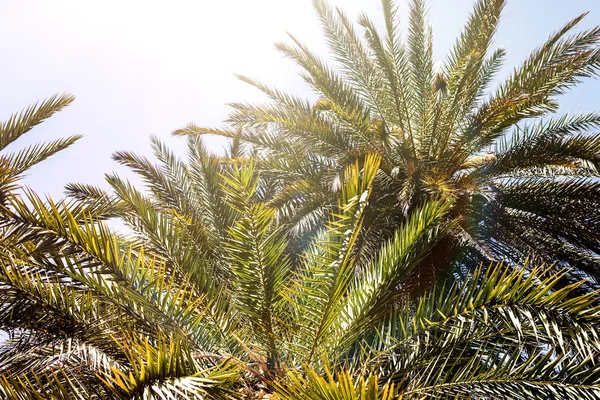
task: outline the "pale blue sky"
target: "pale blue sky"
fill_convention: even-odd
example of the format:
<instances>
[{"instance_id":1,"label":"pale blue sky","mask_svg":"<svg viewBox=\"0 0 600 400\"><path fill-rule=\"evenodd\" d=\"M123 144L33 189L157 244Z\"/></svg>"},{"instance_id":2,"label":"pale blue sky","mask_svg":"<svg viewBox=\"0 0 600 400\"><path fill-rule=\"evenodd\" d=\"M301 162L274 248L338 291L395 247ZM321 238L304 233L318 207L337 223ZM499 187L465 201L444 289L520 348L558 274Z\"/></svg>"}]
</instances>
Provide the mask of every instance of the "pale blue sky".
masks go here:
<instances>
[{"instance_id":1,"label":"pale blue sky","mask_svg":"<svg viewBox=\"0 0 600 400\"><path fill-rule=\"evenodd\" d=\"M176 148L183 149L183 139L170 137L170 132L190 122L216 127L227 115L226 103L232 101L262 101L262 96L236 79L234 73L247 75L283 89L310 96L308 90L296 76L297 69L274 50L273 43L284 39L286 30L297 35L312 48L324 55L324 43L309 0L224 0L220 1L84 0L1 0L0 5L0 44L2 89L0 93L0 118L5 119L10 113L57 92L71 92L78 97L74 104L37 128L11 148L17 148L29 143L79 133L86 136L76 145L33 169L26 182L37 191L59 198L67 182L83 182L103 185L104 172L125 171L109 158L115 150L149 151L148 135L155 134ZM509 50L504 76L552 32L568 20L585 11L591 11L581 27L600 25L600 0L511 0L506 10L495 43ZM435 59L443 59L471 9L472 0L430 0L430 18L433 26ZM562 112L600 110L600 80L586 82L561 100ZM354 17L362 9L379 18L379 0L332 0ZM220 147L220 142L212 141L211 146Z\"/></svg>"}]
</instances>

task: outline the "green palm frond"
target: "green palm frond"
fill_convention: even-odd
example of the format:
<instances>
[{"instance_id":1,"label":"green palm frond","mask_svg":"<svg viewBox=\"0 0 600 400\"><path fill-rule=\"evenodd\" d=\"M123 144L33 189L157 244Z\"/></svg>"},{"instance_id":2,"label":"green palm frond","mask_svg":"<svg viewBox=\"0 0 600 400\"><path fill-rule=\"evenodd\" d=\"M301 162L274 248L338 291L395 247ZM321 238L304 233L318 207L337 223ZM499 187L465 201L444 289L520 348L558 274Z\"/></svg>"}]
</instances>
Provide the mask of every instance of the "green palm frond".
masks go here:
<instances>
[{"instance_id":1,"label":"green palm frond","mask_svg":"<svg viewBox=\"0 0 600 400\"><path fill-rule=\"evenodd\" d=\"M79 135L66 138L59 139L55 141L47 143L35 144L17 152L3 157L3 161L10 172L10 175L3 178L6 180L18 180L21 174L36 164L44 160L60 151L65 149L83 137Z\"/></svg>"},{"instance_id":2,"label":"green palm frond","mask_svg":"<svg viewBox=\"0 0 600 400\"><path fill-rule=\"evenodd\" d=\"M357 344L357 338L374 326L381 326L389 316L397 303L405 299L412 283L410 279L413 271L431 250L436 243L450 227L442 222L444 216L450 208L450 204L439 202L432 202L415 211L410 217L405 226L401 227L390 242L383 246L375 259L363 267L363 271L356 276L348 295L344 313L339 323L341 334L336 341L339 347L336 353L340 356L346 353L345 346L351 346Z\"/></svg>"},{"instance_id":3,"label":"green palm frond","mask_svg":"<svg viewBox=\"0 0 600 400\"><path fill-rule=\"evenodd\" d=\"M0 155L0 197L2 202L12 192L18 188L17 182L28 169L58 152L65 149L80 139L80 134L46 143L32 145L15 153ZM64 94L53 96L39 103L34 104L19 113L12 114L8 120L0 123L0 150L4 150L9 145L43 121L70 104L74 99L73 95Z\"/></svg>"},{"instance_id":4,"label":"green palm frond","mask_svg":"<svg viewBox=\"0 0 600 400\"><path fill-rule=\"evenodd\" d=\"M287 244L280 227L274 227L275 210L266 207L262 204L253 204L252 199L258 182L252 164L235 168L225 178L225 191L229 203L241 213L235 224L230 230L229 239L226 245L226 257L230 262L234 277L233 288L237 292L236 301L251 325L257 341L263 345L266 350L266 367L270 378L278 374L279 365L277 344L278 340L277 312L284 302L283 292L289 278L290 263L288 257L284 254Z\"/></svg>"},{"instance_id":5,"label":"green palm frond","mask_svg":"<svg viewBox=\"0 0 600 400\"><path fill-rule=\"evenodd\" d=\"M114 367L108 372L98 376L106 384L116 398L142 398L157 399L176 396L183 399L188 396L203 397L208 395L215 399L231 399L233 394L231 383L237 374L235 365L225 363L208 368L199 363L200 357L196 356L192 350L181 337L172 336L168 337L160 337L156 343L150 343L147 339L131 337L119 344L127 355L131 366L129 370L123 370Z\"/></svg>"},{"instance_id":6,"label":"green palm frond","mask_svg":"<svg viewBox=\"0 0 600 400\"><path fill-rule=\"evenodd\" d=\"M584 14L571 21L533 52L530 56L499 88L494 96L480 107L464 137L471 142L470 148L483 149L504 132L506 128L526 118L538 117L557 110L557 104L554 98L575 85L583 78L597 75L600 61L600 51L597 47L600 40L600 28L596 28L565 38L565 35L583 19Z\"/></svg>"},{"instance_id":7,"label":"green palm frond","mask_svg":"<svg viewBox=\"0 0 600 400\"><path fill-rule=\"evenodd\" d=\"M59 111L73 102L74 96L67 94L55 95L39 103L33 105L18 113L12 114L8 120L0 124L0 151L4 148L47 118L51 117L55 112Z\"/></svg>"},{"instance_id":8,"label":"green palm frond","mask_svg":"<svg viewBox=\"0 0 600 400\"><path fill-rule=\"evenodd\" d=\"M581 169L588 169L592 173L598 174L598 166L600 150L600 139L598 134L588 133L587 130L598 127L600 120L596 113L571 116L566 115L556 120L550 119L522 129L514 133L510 141L500 142L493 161L480 172L485 176L490 174L501 175L517 170L548 165L555 165Z\"/></svg>"},{"instance_id":9,"label":"green palm frond","mask_svg":"<svg viewBox=\"0 0 600 400\"><path fill-rule=\"evenodd\" d=\"M298 275L298 280L294 288L294 300L299 320L299 338L306 362L309 362L322 351L327 348L328 339L334 332L334 324L343 311L346 296L356 269L354 248L362 222L363 212L368 200L373 180L380 160L375 156L369 156L365 162L363 171L356 163L345 171L345 178L339 208L328 224L328 228L314 243L310 253L304 255L304 262Z\"/></svg>"}]
</instances>

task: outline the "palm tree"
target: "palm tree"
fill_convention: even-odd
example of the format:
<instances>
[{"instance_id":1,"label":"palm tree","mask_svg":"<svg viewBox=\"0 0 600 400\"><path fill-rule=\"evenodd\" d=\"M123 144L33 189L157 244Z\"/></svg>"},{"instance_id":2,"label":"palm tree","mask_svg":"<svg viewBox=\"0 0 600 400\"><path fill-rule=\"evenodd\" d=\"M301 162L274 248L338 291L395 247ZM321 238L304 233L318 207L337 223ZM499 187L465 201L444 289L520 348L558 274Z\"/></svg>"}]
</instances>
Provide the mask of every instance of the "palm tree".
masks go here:
<instances>
[{"instance_id":1,"label":"palm tree","mask_svg":"<svg viewBox=\"0 0 600 400\"><path fill-rule=\"evenodd\" d=\"M464 28L446 60L438 68L432 57L432 34L426 20L425 0L411 0L406 38L400 36L398 11L391 0L382 0L385 26L381 33L367 15L359 16L357 29L340 9L332 9L322 0L313 1L335 64L332 68L292 36L292 44L279 43L275 47L302 67L301 77L317 95L318 101L305 100L245 77L240 78L264 92L272 102L265 104L234 103L225 129L189 126L174 133L186 135L216 134L238 140L257 154L257 166L272 189L269 204L279 210L279 215L300 237L320 226L335 206L345 168L373 152L382 158L360 242L374 250L403 224L411 213L427 201L443 198L454 200L448 217L461 220L419 269L422 281L437 276L454 260L463 265L484 260L504 260L515 264L527 256L560 266L573 266L570 276L588 276L594 288L600 281L600 133L600 115L593 113L553 116L558 109L557 97L585 78L597 75L600 67L600 27L568 35L586 14L567 22L493 90L489 90L506 54L504 48L492 49L492 41L506 0L478 0Z\"/></svg>"},{"instance_id":2,"label":"palm tree","mask_svg":"<svg viewBox=\"0 0 600 400\"><path fill-rule=\"evenodd\" d=\"M281 399L327 399L458 398L523 399L561 397L596 398L600 392L599 350L600 309L596 292L571 296L585 281L559 287L563 274L541 267L515 269L499 264L474 270L448 286L435 286L416 299L403 295L412 284L411 272L459 222L449 216L454 203L448 200L428 201L412 210L391 238L373 254L358 243L382 160L376 153L346 167L337 206L299 254L290 253L288 225L279 222L277 210L264 201L268 189L260 178L255 160L239 158L236 143L224 159L208 154L197 136L189 138L190 162L183 164L157 140L152 140L159 163L125 151L114 157L140 173L149 187L145 193L114 174L107 177L112 189L106 192L87 185L70 185L71 201L55 203L28 192L25 198L11 198L4 242L19 244L18 257L4 257L0 271L2 324L13 328L11 339L0 349L0 394L9 399L139 399L230 398L272 396ZM110 232L102 218L121 217L130 230L126 235Z\"/></svg>"}]
</instances>

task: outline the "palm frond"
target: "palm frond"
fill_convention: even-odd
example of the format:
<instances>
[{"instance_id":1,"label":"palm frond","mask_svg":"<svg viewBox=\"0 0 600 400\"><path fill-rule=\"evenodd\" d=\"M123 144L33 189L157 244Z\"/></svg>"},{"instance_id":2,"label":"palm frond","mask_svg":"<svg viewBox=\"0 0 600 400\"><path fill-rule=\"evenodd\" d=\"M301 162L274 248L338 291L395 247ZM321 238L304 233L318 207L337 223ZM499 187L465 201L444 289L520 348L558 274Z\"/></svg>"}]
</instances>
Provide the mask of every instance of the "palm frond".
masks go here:
<instances>
[{"instance_id":1,"label":"palm frond","mask_svg":"<svg viewBox=\"0 0 600 400\"><path fill-rule=\"evenodd\" d=\"M74 96L67 94L62 95L55 95L39 103L34 104L19 113L12 114L7 121L0 123L0 151L11 143L40 123L73 102Z\"/></svg>"}]
</instances>

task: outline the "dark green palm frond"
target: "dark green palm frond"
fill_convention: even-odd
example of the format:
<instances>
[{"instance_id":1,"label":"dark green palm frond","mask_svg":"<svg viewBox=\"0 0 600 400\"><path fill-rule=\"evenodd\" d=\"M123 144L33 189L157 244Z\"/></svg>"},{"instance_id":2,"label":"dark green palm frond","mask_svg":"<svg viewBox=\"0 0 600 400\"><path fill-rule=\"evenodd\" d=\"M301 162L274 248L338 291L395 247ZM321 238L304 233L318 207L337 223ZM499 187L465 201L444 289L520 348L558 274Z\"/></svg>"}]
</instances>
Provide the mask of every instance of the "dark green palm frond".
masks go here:
<instances>
[{"instance_id":1,"label":"dark green palm frond","mask_svg":"<svg viewBox=\"0 0 600 400\"><path fill-rule=\"evenodd\" d=\"M570 219L573 224L580 223L582 227L587 227L593 233L597 233L597 225L596 216L589 213L597 207L600 194L600 183L594 178L565 176L559 177L536 177L507 180L498 184L500 191L499 196L501 203L507 207L521 210L546 219L549 222ZM590 199L584 204L580 204L582 199Z\"/></svg>"},{"instance_id":2,"label":"dark green palm frond","mask_svg":"<svg viewBox=\"0 0 600 400\"><path fill-rule=\"evenodd\" d=\"M588 129L598 127L600 122L600 117L594 113L577 115L572 117L566 115L556 120L552 119L527 127L513 134L510 142L502 143L495 152L493 161L476 172L484 176L505 174L515 170L527 169L549 165L556 165L579 169L589 169L593 173L597 173L600 160L600 138L598 134L586 133Z\"/></svg>"}]
</instances>

